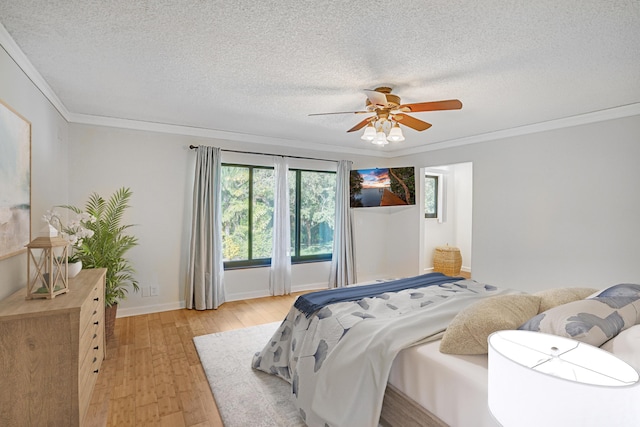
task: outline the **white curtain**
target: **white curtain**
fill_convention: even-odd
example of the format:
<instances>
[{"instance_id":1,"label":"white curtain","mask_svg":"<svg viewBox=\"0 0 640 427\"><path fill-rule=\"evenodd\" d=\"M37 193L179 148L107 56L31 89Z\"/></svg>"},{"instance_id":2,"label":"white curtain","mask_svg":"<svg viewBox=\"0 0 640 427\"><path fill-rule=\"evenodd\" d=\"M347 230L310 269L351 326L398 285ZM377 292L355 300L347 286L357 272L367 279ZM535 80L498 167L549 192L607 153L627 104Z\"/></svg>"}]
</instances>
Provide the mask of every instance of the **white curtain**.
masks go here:
<instances>
[{"instance_id":1,"label":"white curtain","mask_svg":"<svg viewBox=\"0 0 640 427\"><path fill-rule=\"evenodd\" d=\"M222 251L222 221L221 198L221 150L215 147L199 146L197 152L193 197L193 206L189 264L188 269L188 279L185 292L186 307L190 309L194 308L198 310L215 309L225 301L225 294L223 278L224 274Z\"/></svg>"},{"instance_id":2,"label":"white curtain","mask_svg":"<svg viewBox=\"0 0 640 427\"><path fill-rule=\"evenodd\" d=\"M290 218L290 211L288 177L288 162L286 158L282 157L274 157L275 184L274 199L273 232L272 250L270 274L270 291L271 295L283 295L291 293L291 261Z\"/></svg>"},{"instance_id":3,"label":"white curtain","mask_svg":"<svg viewBox=\"0 0 640 427\"><path fill-rule=\"evenodd\" d=\"M350 211L350 174L352 163L351 161L341 160L338 165L336 180L335 215L333 249L329 283L330 288L342 287L356 282L355 252Z\"/></svg>"}]
</instances>

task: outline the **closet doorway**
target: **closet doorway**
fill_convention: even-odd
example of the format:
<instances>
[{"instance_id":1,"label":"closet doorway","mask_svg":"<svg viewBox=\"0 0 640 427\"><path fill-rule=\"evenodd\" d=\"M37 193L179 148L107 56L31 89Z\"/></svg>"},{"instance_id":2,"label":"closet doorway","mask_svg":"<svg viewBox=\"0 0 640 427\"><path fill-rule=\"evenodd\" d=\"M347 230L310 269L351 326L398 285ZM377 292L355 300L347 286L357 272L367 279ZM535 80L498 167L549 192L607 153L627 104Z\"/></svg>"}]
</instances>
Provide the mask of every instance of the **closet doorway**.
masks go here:
<instances>
[{"instance_id":1,"label":"closet doorway","mask_svg":"<svg viewBox=\"0 0 640 427\"><path fill-rule=\"evenodd\" d=\"M473 167L471 162L431 167L420 168L421 185L422 190L421 199L421 263L421 272L426 273L433 271L433 256L436 247L448 245L459 248L462 258L462 272L470 274L472 262L472 213L473 191Z\"/></svg>"}]
</instances>

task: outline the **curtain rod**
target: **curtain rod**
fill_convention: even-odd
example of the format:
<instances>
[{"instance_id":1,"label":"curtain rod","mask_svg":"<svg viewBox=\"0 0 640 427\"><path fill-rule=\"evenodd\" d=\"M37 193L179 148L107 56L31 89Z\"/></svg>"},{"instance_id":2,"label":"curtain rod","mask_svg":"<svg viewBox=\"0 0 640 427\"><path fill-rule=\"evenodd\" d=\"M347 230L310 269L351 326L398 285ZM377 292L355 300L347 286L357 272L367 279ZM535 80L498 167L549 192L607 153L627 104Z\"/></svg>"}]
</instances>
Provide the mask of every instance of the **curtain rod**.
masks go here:
<instances>
[{"instance_id":1,"label":"curtain rod","mask_svg":"<svg viewBox=\"0 0 640 427\"><path fill-rule=\"evenodd\" d=\"M245 154L261 155L268 156L276 156L300 159L310 160L325 161L338 163L339 161L335 160L323 159L310 157L283 155L274 154L257 152L228 149L221 149L221 151ZM189 145L189 148L193 150L199 147L195 145Z\"/></svg>"}]
</instances>

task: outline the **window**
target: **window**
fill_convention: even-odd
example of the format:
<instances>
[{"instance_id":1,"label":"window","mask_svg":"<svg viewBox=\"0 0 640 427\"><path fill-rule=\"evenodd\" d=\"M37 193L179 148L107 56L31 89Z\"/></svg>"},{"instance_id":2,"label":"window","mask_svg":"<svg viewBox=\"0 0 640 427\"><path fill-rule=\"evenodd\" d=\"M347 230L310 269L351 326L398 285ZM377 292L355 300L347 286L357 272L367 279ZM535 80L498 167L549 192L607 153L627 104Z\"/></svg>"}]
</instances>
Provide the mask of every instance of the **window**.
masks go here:
<instances>
[{"instance_id":1,"label":"window","mask_svg":"<svg viewBox=\"0 0 640 427\"><path fill-rule=\"evenodd\" d=\"M425 204L424 208L425 214L425 218L438 218L438 184L439 176L435 175L425 175Z\"/></svg>"},{"instance_id":2,"label":"window","mask_svg":"<svg viewBox=\"0 0 640 427\"><path fill-rule=\"evenodd\" d=\"M273 168L259 166L223 164L221 175L222 179L223 253L225 268L237 268L270 264L272 241L274 182L275 178ZM290 190L291 238L292 263L298 263L331 259L333 239L336 177L335 172L290 169L288 178Z\"/></svg>"}]
</instances>

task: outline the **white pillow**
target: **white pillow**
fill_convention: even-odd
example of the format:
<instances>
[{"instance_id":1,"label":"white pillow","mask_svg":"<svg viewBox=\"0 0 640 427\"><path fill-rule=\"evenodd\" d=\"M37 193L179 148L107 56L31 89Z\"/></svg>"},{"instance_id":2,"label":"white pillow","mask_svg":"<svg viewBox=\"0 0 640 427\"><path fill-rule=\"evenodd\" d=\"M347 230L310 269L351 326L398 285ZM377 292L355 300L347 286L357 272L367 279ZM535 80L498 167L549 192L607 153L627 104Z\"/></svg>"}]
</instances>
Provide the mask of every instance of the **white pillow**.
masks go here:
<instances>
[{"instance_id":1,"label":"white pillow","mask_svg":"<svg viewBox=\"0 0 640 427\"><path fill-rule=\"evenodd\" d=\"M604 343L601 348L613 354L630 365L640 373L640 325L636 325L621 332L615 337Z\"/></svg>"}]
</instances>

